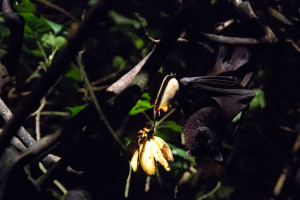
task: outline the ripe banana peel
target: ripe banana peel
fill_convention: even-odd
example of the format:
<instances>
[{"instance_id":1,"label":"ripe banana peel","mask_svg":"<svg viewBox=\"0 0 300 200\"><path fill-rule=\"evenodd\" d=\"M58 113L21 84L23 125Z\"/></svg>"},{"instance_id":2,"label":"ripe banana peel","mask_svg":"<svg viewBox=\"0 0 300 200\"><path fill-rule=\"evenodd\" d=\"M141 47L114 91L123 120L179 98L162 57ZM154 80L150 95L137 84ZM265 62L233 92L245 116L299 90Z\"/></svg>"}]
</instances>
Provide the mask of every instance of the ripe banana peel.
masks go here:
<instances>
[{"instance_id":1,"label":"ripe banana peel","mask_svg":"<svg viewBox=\"0 0 300 200\"><path fill-rule=\"evenodd\" d=\"M163 166L166 171L170 171L170 167L169 166L168 161L173 161L173 157L171 149L168 146L166 142L162 139L154 136L151 138L144 137L140 138L138 142L131 142L128 146L128 151L131 155L131 158L130 163L132 168L134 172L136 172L139 164L143 170L147 175L153 175L155 174L156 164L155 166L155 161L159 163Z\"/></svg>"},{"instance_id":2,"label":"ripe banana peel","mask_svg":"<svg viewBox=\"0 0 300 200\"><path fill-rule=\"evenodd\" d=\"M153 136L153 140L155 141L162 153L164 157L167 161L169 161L173 162L174 160L173 155L171 150L167 144L163 139L159 137Z\"/></svg>"},{"instance_id":3,"label":"ripe banana peel","mask_svg":"<svg viewBox=\"0 0 300 200\"><path fill-rule=\"evenodd\" d=\"M155 141L154 140L150 140L151 149L154 157L155 161L160 163L165 169L166 171L170 171L170 169L169 165L167 161L163 155L162 152Z\"/></svg>"},{"instance_id":4,"label":"ripe banana peel","mask_svg":"<svg viewBox=\"0 0 300 200\"><path fill-rule=\"evenodd\" d=\"M138 163L138 158L139 148L138 143L134 142L130 142L127 148L128 153L131 155L131 159L130 161L131 167L135 173L137 171Z\"/></svg>"},{"instance_id":5,"label":"ripe banana peel","mask_svg":"<svg viewBox=\"0 0 300 200\"><path fill-rule=\"evenodd\" d=\"M151 147L150 141L148 139L144 139L146 140L143 140L139 148L139 158L141 166L144 172L149 175L154 175L155 173L155 165L154 158Z\"/></svg>"}]
</instances>

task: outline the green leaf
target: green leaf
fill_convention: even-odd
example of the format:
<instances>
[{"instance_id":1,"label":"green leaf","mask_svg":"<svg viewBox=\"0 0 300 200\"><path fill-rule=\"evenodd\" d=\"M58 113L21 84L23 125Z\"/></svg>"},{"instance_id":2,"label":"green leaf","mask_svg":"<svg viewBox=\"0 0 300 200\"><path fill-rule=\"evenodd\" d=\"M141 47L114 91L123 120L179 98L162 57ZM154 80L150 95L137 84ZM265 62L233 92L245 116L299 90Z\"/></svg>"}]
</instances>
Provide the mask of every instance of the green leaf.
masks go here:
<instances>
[{"instance_id":1,"label":"green leaf","mask_svg":"<svg viewBox=\"0 0 300 200\"><path fill-rule=\"evenodd\" d=\"M189 168L189 165L185 162L180 161L176 161L172 163L171 166L172 168L187 169Z\"/></svg>"},{"instance_id":2,"label":"green leaf","mask_svg":"<svg viewBox=\"0 0 300 200\"><path fill-rule=\"evenodd\" d=\"M186 154L186 151L184 149L178 148L174 146L172 146L172 152L173 154L178 156L184 158ZM170 144L169 146L171 147Z\"/></svg>"},{"instance_id":3,"label":"green leaf","mask_svg":"<svg viewBox=\"0 0 300 200\"><path fill-rule=\"evenodd\" d=\"M75 80L79 82L83 81L82 80L80 70L76 65L72 64L70 70L64 75L67 77Z\"/></svg>"},{"instance_id":4,"label":"green leaf","mask_svg":"<svg viewBox=\"0 0 300 200\"><path fill-rule=\"evenodd\" d=\"M143 94L142 97L130 111L129 114L130 115L135 115L145 111L152 108L154 106L152 105L151 105L149 100L150 100L149 94L147 93L148 94ZM146 100L144 97L143 99L143 95L147 95Z\"/></svg>"},{"instance_id":5,"label":"green leaf","mask_svg":"<svg viewBox=\"0 0 300 200\"><path fill-rule=\"evenodd\" d=\"M211 0L211 5L215 5L213 4L217 3L217 0Z\"/></svg>"},{"instance_id":6,"label":"green leaf","mask_svg":"<svg viewBox=\"0 0 300 200\"><path fill-rule=\"evenodd\" d=\"M126 59L125 61L121 56L115 56L113 59L113 67L118 68L121 70L124 69L127 63Z\"/></svg>"},{"instance_id":7,"label":"green leaf","mask_svg":"<svg viewBox=\"0 0 300 200\"><path fill-rule=\"evenodd\" d=\"M85 104L83 105L71 107L66 107L66 109L70 111L72 116L75 116L77 114L87 106L87 104Z\"/></svg>"},{"instance_id":8,"label":"green leaf","mask_svg":"<svg viewBox=\"0 0 300 200\"><path fill-rule=\"evenodd\" d=\"M35 39L35 35L32 29L26 24L25 23L24 30L24 37L25 39L29 39L30 40Z\"/></svg>"},{"instance_id":9,"label":"green leaf","mask_svg":"<svg viewBox=\"0 0 300 200\"><path fill-rule=\"evenodd\" d=\"M65 38L61 36L57 36L56 38L55 36L54 43L55 47L55 51L59 50L66 42L67 41L66 38Z\"/></svg>"},{"instance_id":10,"label":"green leaf","mask_svg":"<svg viewBox=\"0 0 300 200\"><path fill-rule=\"evenodd\" d=\"M241 112L237 114L232 121L233 122L238 122L236 121L240 120L242 112Z\"/></svg>"},{"instance_id":11,"label":"green leaf","mask_svg":"<svg viewBox=\"0 0 300 200\"><path fill-rule=\"evenodd\" d=\"M137 50L138 48L138 50L143 48L144 46L144 41L141 39L136 39L135 42L135 46Z\"/></svg>"},{"instance_id":12,"label":"green leaf","mask_svg":"<svg viewBox=\"0 0 300 200\"><path fill-rule=\"evenodd\" d=\"M164 121L160 124L158 128L165 128L165 127L169 128L174 131L179 132L183 131L182 130L182 125L177 124L175 121L171 120L167 121Z\"/></svg>"},{"instance_id":13,"label":"green leaf","mask_svg":"<svg viewBox=\"0 0 300 200\"><path fill-rule=\"evenodd\" d=\"M98 2L98 0L89 0L88 5L91 6L96 5Z\"/></svg>"},{"instance_id":14,"label":"green leaf","mask_svg":"<svg viewBox=\"0 0 300 200\"><path fill-rule=\"evenodd\" d=\"M51 32L50 32L43 34L43 36L41 38L41 40L43 47L48 48L50 48L54 46L55 41L55 37L53 33Z\"/></svg>"},{"instance_id":15,"label":"green leaf","mask_svg":"<svg viewBox=\"0 0 300 200\"><path fill-rule=\"evenodd\" d=\"M63 195L61 193L54 189L53 189L51 190L50 190L54 198L58 200L62 200L63 199Z\"/></svg>"},{"instance_id":16,"label":"green leaf","mask_svg":"<svg viewBox=\"0 0 300 200\"><path fill-rule=\"evenodd\" d=\"M36 72L33 72L32 75L34 78L40 78L41 76L41 74Z\"/></svg>"},{"instance_id":17,"label":"green leaf","mask_svg":"<svg viewBox=\"0 0 300 200\"><path fill-rule=\"evenodd\" d=\"M220 199L230 199L231 196L235 190L235 188L231 186L220 185L222 186L217 191L216 193L217 195Z\"/></svg>"},{"instance_id":18,"label":"green leaf","mask_svg":"<svg viewBox=\"0 0 300 200\"><path fill-rule=\"evenodd\" d=\"M142 98L146 100L149 100L150 102L150 98L149 93L146 92L142 94L141 97Z\"/></svg>"},{"instance_id":19,"label":"green leaf","mask_svg":"<svg viewBox=\"0 0 300 200\"><path fill-rule=\"evenodd\" d=\"M119 14L115 11L110 11L108 14L108 16L112 18L116 24L121 24L132 25L136 28L140 28L141 25L137 20L131 19Z\"/></svg>"},{"instance_id":20,"label":"green leaf","mask_svg":"<svg viewBox=\"0 0 300 200\"><path fill-rule=\"evenodd\" d=\"M56 52L66 43L66 39L64 37L60 36L53 36L55 35L51 32L48 32L43 35L41 39L43 47L47 48L51 50L51 54L49 56L49 62L51 63L52 60Z\"/></svg>"},{"instance_id":21,"label":"green leaf","mask_svg":"<svg viewBox=\"0 0 300 200\"><path fill-rule=\"evenodd\" d=\"M39 57L43 57L43 55L40 50L31 50L32 55Z\"/></svg>"},{"instance_id":22,"label":"green leaf","mask_svg":"<svg viewBox=\"0 0 300 200\"><path fill-rule=\"evenodd\" d=\"M177 146L168 143L168 145L172 150L173 155L175 155L185 159L186 160L190 162L194 165L196 166L197 164L194 158L192 157L187 158L185 157L186 153L186 151L184 149L176 147Z\"/></svg>"},{"instance_id":23,"label":"green leaf","mask_svg":"<svg viewBox=\"0 0 300 200\"><path fill-rule=\"evenodd\" d=\"M138 14L135 13L136 16L141 22L144 26L147 26L148 24L146 19Z\"/></svg>"},{"instance_id":24,"label":"green leaf","mask_svg":"<svg viewBox=\"0 0 300 200\"><path fill-rule=\"evenodd\" d=\"M250 110L261 109L265 108L265 98L263 90L259 89L254 89L254 90L256 94L256 95L252 101L251 100L250 106Z\"/></svg>"},{"instance_id":25,"label":"green leaf","mask_svg":"<svg viewBox=\"0 0 300 200\"><path fill-rule=\"evenodd\" d=\"M45 22L51 27L55 34L59 33L61 31L63 26L60 24L59 24L47 19L45 19Z\"/></svg>"},{"instance_id":26,"label":"green leaf","mask_svg":"<svg viewBox=\"0 0 300 200\"><path fill-rule=\"evenodd\" d=\"M2 39L9 36L10 34L10 30L5 26L1 24L0 25L0 38Z\"/></svg>"},{"instance_id":27,"label":"green leaf","mask_svg":"<svg viewBox=\"0 0 300 200\"><path fill-rule=\"evenodd\" d=\"M51 26L48 24L47 20L43 17L38 17L32 13L20 13L20 15L24 17L25 21L25 26L29 26L23 31L25 31L25 35L27 34L31 35L36 36L36 34L43 34L48 32L52 30Z\"/></svg>"},{"instance_id":28,"label":"green leaf","mask_svg":"<svg viewBox=\"0 0 300 200\"><path fill-rule=\"evenodd\" d=\"M36 6L29 1L31 0L22 0L19 4L16 0L16 5L15 3L14 7L18 12L23 13L34 13L36 10Z\"/></svg>"}]
</instances>

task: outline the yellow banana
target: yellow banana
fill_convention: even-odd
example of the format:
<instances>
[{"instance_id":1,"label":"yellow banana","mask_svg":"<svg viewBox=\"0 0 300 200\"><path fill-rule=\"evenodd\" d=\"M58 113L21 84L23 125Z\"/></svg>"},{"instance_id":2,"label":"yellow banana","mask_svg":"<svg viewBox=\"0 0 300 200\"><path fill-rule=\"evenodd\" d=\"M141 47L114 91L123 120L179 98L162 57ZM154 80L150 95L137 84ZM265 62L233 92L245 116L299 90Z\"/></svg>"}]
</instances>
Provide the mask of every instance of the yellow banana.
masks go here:
<instances>
[{"instance_id":1,"label":"yellow banana","mask_svg":"<svg viewBox=\"0 0 300 200\"><path fill-rule=\"evenodd\" d=\"M169 108L171 103L178 92L179 88L179 84L176 78L172 77L169 75L167 75L163 80L158 92L156 98L154 105L154 114L155 116L157 111L159 117L160 113L160 110L164 111L162 112L167 112L168 108Z\"/></svg>"},{"instance_id":2,"label":"yellow banana","mask_svg":"<svg viewBox=\"0 0 300 200\"><path fill-rule=\"evenodd\" d=\"M151 148L150 142L148 139L144 139L141 143L139 149L139 158L141 166L144 172L149 175L154 175L155 173L155 163Z\"/></svg>"},{"instance_id":3,"label":"yellow banana","mask_svg":"<svg viewBox=\"0 0 300 200\"><path fill-rule=\"evenodd\" d=\"M138 163L138 155L139 153L137 148L133 155L130 162L131 166L133 171L136 172L137 171Z\"/></svg>"},{"instance_id":4,"label":"yellow banana","mask_svg":"<svg viewBox=\"0 0 300 200\"><path fill-rule=\"evenodd\" d=\"M169 165L167 161L164 157L161 150L160 149L155 141L151 139L150 142L151 147L153 155L155 160L161 164L165 169L166 171L170 171L170 169Z\"/></svg>"},{"instance_id":5,"label":"yellow banana","mask_svg":"<svg viewBox=\"0 0 300 200\"><path fill-rule=\"evenodd\" d=\"M172 161L172 163L174 159L173 156L172 152L171 150L167 144L163 139L159 137L153 136L153 138L152 138L156 143L161 151L164 157L167 161Z\"/></svg>"},{"instance_id":6,"label":"yellow banana","mask_svg":"<svg viewBox=\"0 0 300 200\"><path fill-rule=\"evenodd\" d=\"M132 168L135 173L137 170L138 165L138 161L139 148L138 144L135 142L130 142L127 148L127 150L131 157L130 162Z\"/></svg>"}]
</instances>

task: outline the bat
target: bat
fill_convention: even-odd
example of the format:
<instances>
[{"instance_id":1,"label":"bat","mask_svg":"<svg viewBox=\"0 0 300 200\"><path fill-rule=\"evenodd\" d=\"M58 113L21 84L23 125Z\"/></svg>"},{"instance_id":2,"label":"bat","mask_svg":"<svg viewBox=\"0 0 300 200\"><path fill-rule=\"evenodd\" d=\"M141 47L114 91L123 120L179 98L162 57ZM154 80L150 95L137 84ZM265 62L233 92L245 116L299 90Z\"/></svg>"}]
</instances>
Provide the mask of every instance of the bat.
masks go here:
<instances>
[{"instance_id":1,"label":"bat","mask_svg":"<svg viewBox=\"0 0 300 200\"><path fill-rule=\"evenodd\" d=\"M184 113L186 119L183 126L183 130L187 152L186 155L200 157L206 156L214 158L218 161L223 161L221 144L223 135L227 132L227 128L237 114L246 108L255 96L255 92L247 88L251 82L252 72L248 73L242 77L237 76L237 72L249 59L249 51L245 48L238 47L234 51L231 57L231 59L224 61L227 49L224 47L220 47L216 62L214 68L205 75L207 76L191 77L185 77L180 80L180 84L179 103Z\"/></svg>"}]
</instances>

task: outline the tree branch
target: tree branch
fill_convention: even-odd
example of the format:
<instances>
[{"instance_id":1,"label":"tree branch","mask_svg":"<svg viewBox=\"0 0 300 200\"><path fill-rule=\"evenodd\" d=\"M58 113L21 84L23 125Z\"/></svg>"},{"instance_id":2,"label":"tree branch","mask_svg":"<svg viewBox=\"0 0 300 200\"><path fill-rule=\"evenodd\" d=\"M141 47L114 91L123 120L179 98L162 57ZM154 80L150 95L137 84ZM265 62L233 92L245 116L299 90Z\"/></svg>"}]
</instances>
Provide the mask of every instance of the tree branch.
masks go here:
<instances>
[{"instance_id":1,"label":"tree branch","mask_svg":"<svg viewBox=\"0 0 300 200\"><path fill-rule=\"evenodd\" d=\"M70 37L67 44L63 47L61 51L56 54L50 66L47 71L41 79L34 86L31 93L23 102L19 104L15 117L7 123L2 134L0 136L0 156L4 152L5 148L9 146L10 141L14 134L16 133L23 122L31 112L33 112L39 105L42 98L47 92L50 88L66 70L70 63L76 56L78 51L81 49L88 32L92 30L94 26L96 26L100 19L105 18L107 10L106 5L100 0L92 9L87 15L84 21L80 22L78 29Z\"/></svg>"},{"instance_id":2,"label":"tree branch","mask_svg":"<svg viewBox=\"0 0 300 200\"><path fill-rule=\"evenodd\" d=\"M253 38L246 38L234 37L218 35L208 33L198 32L200 39L202 39L210 42L214 42L220 44L240 45L251 45L262 44L266 44L277 43L273 40L270 40L270 32L268 31L263 37L259 39ZM269 28L268 30L270 30Z\"/></svg>"},{"instance_id":3,"label":"tree branch","mask_svg":"<svg viewBox=\"0 0 300 200\"><path fill-rule=\"evenodd\" d=\"M244 18L250 21L252 21L262 28L265 34L264 35L264 39L266 43L275 43L279 41L271 29L267 26L261 23L259 19L254 12L248 0L244 2L241 0L229 0L227 1L231 2L236 9L241 15Z\"/></svg>"},{"instance_id":4,"label":"tree branch","mask_svg":"<svg viewBox=\"0 0 300 200\"><path fill-rule=\"evenodd\" d=\"M142 60L131 70L112 85L106 91L112 92L118 95L126 89L132 82L138 73L142 71L144 74L143 78L144 78L142 87L140 87L143 92L148 82L152 77L159 69L163 64L167 56L172 49L174 44L177 42L180 35L186 26L188 21L189 15L189 4L183 4L181 9L178 13L172 20L170 24L170 28L166 31L154 50L153 50Z\"/></svg>"},{"instance_id":5,"label":"tree branch","mask_svg":"<svg viewBox=\"0 0 300 200\"><path fill-rule=\"evenodd\" d=\"M5 24L7 25L10 31L9 42L10 42L9 47L8 53L1 59L3 63L10 75L13 75L18 65L19 60L21 53L23 41L24 27L24 19L15 13L14 13L10 4L10 0L3 0L2 4L3 14L5 20Z\"/></svg>"},{"instance_id":6,"label":"tree branch","mask_svg":"<svg viewBox=\"0 0 300 200\"><path fill-rule=\"evenodd\" d=\"M22 143L18 138L14 137L12 138L11 142L14 147L21 151L24 151L29 147L35 144L36 142L32 136L28 133L24 127L22 127L18 130L17 135L22 141ZM13 115L9 109L2 100L0 97L0 114L7 123L12 117L13 119ZM56 156L52 155L47 155L42 161L44 165L48 167L52 165L58 160ZM25 143L25 147L24 145Z\"/></svg>"}]
</instances>

